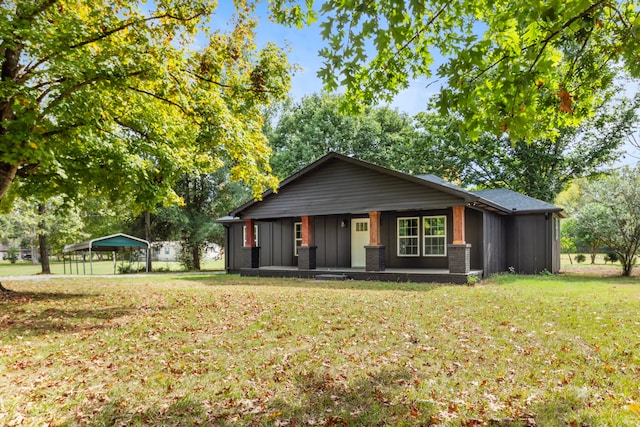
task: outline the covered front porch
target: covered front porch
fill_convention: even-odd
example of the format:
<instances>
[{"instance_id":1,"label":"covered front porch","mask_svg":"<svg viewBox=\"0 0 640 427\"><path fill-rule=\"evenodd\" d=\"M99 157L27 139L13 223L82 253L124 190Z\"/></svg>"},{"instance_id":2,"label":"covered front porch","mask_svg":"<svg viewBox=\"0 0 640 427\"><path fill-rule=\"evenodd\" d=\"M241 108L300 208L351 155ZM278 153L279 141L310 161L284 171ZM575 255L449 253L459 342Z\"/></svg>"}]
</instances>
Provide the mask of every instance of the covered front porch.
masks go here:
<instances>
[{"instance_id":1,"label":"covered front porch","mask_svg":"<svg viewBox=\"0 0 640 427\"><path fill-rule=\"evenodd\" d=\"M250 277L272 277L301 278L321 280L366 280L398 282L442 283L465 284L469 283L472 277L479 279L483 276L483 270L470 270L465 273L453 273L447 269L388 268L383 271L368 271L363 268L343 268L339 267L331 268L300 269L294 266L265 266L256 268L240 268L240 275Z\"/></svg>"}]
</instances>

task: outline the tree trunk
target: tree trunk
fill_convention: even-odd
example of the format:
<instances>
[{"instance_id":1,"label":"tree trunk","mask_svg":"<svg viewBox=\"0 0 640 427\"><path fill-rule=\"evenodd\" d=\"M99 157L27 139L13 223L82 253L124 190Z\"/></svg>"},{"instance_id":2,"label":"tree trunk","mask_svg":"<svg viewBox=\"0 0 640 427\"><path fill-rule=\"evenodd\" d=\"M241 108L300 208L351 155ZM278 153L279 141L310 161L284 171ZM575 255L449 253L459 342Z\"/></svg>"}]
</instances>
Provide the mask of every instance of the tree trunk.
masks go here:
<instances>
[{"instance_id":1,"label":"tree trunk","mask_svg":"<svg viewBox=\"0 0 640 427\"><path fill-rule=\"evenodd\" d=\"M49 258L48 243L48 234L46 230L45 224L46 206L41 202L38 206L38 213L40 217L39 222L38 238L39 246L39 255L41 266L42 274L51 274Z\"/></svg>"},{"instance_id":2,"label":"tree trunk","mask_svg":"<svg viewBox=\"0 0 640 427\"><path fill-rule=\"evenodd\" d=\"M39 242L39 254L42 274L51 274L49 258L48 243L48 239L46 234L43 233L38 236Z\"/></svg>"},{"instance_id":3,"label":"tree trunk","mask_svg":"<svg viewBox=\"0 0 640 427\"><path fill-rule=\"evenodd\" d=\"M145 222L144 226L145 234L145 240L150 243L152 242L151 229L151 219L149 211L145 211L144 216L145 214ZM150 246L147 250L147 271L152 273L152 258L151 260Z\"/></svg>"},{"instance_id":4,"label":"tree trunk","mask_svg":"<svg viewBox=\"0 0 640 427\"><path fill-rule=\"evenodd\" d=\"M194 245L192 249L193 265L193 269L198 271L201 270L200 259L200 252L199 247L198 245Z\"/></svg>"},{"instance_id":5,"label":"tree trunk","mask_svg":"<svg viewBox=\"0 0 640 427\"><path fill-rule=\"evenodd\" d=\"M7 164L9 163L0 162L0 200L2 200L15 178L19 166Z\"/></svg>"}]
</instances>

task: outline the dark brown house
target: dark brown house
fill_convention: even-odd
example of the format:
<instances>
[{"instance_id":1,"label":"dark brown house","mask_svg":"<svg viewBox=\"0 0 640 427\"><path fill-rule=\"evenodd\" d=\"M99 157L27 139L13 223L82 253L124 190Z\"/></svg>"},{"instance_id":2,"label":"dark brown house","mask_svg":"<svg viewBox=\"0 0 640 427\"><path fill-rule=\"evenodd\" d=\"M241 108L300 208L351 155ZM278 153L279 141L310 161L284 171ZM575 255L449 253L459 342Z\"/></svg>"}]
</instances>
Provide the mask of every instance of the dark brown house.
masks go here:
<instances>
[{"instance_id":1,"label":"dark brown house","mask_svg":"<svg viewBox=\"0 0 640 427\"><path fill-rule=\"evenodd\" d=\"M469 192L432 175L412 176L331 152L282 182L277 192L267 191L261 200L246 203L219 220L226 228L226 271L252 276L305 277L347 277L361 279L427 281L465 283L470 275L480 277L511 270L522 273L558 272L560 265L560 221L562 209L545 202L505 189Z\"/></svg>"}]
</instances>

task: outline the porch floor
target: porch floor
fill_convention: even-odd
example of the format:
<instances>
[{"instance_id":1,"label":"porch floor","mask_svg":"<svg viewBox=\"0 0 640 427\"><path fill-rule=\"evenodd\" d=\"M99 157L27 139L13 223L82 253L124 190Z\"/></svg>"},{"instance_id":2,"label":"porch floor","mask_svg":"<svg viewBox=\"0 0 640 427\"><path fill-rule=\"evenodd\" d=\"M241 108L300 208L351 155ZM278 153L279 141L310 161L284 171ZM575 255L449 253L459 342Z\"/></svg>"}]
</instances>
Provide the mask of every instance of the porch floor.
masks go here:
<instances>
[{"instance_id":1,"label":"porch floor","mask_svg":"<svg viewBox=\"0 0 640 427\"><path fill-rule=\"evenodd\" d=\"M322 277L316 276L338 276L343 275L346 279L403 282L444 283L467 284L469 276L474 276L481 279L483 275L483 270L471 270L468 274L460 273L452 273L447 269L416 269L406 268L402 269L394 268L389 268L383 271L367 271L363 268L358 268L322 267L310 270L302 270L295 266L264 266L257 268L244 268L239 271L242 276L255 277L284 277L307 278L317 278L321 281Z\"/></svg>"}]
</instances>

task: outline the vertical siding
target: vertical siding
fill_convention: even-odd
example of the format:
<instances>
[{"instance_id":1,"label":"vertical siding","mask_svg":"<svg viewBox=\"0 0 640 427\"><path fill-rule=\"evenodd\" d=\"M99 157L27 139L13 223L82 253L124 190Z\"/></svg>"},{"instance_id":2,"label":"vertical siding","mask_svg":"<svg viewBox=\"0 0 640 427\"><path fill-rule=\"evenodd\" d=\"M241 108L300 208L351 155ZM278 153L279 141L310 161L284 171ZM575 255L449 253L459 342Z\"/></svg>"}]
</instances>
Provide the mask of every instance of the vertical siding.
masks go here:
<instances>
[{"instance_id":1,"label":"vertical siding","mask_svg":"<svg viewBox=\"0 0 640 427\"><path fill-rule=\"evenodd\" d=\"M484 238L483 221L483 216L482 212L469 208L465 209L465 238L467 243L471 244L470 259L470 267L473 269L484 269L483 261L484 255L484 248L483 242Z\"/></svg>"},{"instance_id":2,"label":"vertical siding","mask_svg":"<svg viewBox=\"0 0 640 427\"><path fill-rule=\"evenodd\" d=\"M483 225L485 245L484 244L483 268L485 276L506 271L508 267L506 253L507 248L506 239L506 217L490 212L484 212L483 215L484 218Z\"/></svg>"},{"instance_id":3,"label":"vertical siding","mask_svg":"<svg viewBox=\"0 0 640 427\"><path fill-rule=\"evenodd\" d=\"M507 264L515 268L517 272L527 274L537 274L545 270L552 272L554 267L552 261L552 237L551 233L552 229L552 215L538 214L513 216L509 218L508 231Z\"/></svg>"}]
</instances>

